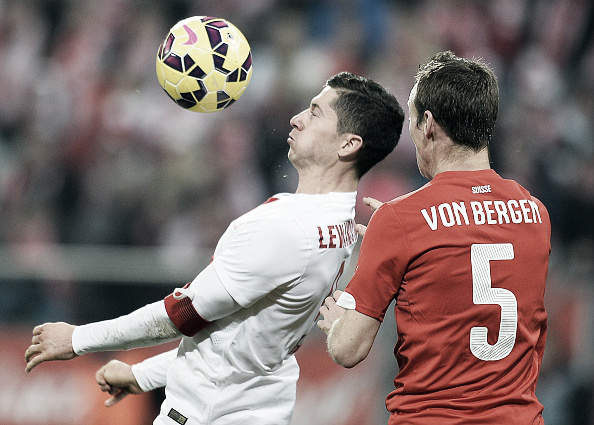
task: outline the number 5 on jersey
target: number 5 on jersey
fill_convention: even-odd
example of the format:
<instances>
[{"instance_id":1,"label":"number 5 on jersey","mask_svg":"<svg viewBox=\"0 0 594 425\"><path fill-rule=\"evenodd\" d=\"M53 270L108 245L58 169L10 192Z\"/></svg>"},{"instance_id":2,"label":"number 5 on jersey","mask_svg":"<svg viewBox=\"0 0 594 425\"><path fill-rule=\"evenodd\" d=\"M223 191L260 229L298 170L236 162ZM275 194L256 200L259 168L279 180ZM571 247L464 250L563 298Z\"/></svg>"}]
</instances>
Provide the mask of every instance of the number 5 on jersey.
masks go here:
<instances>
[{"instance_id":1,"label":"number 5 on jersey","mask_svg":"<svg viewBox=\"0 0 594 425\"><path fill-rule=\"evenodd\" d=\"M473 304L498 304L501 308L501 316L498 340L493 346L487 342L487 327L472 327L470 334L470 348L473 355L479 359L487 361L501 360L510 354L515 344L518 317L516 297L511 291L503 288L492 288L490 260L512 260L514 256L513 244L508 243L504 244L472 244L471 249L471 260L473 284Z\"/></svg>"}]
</instances>

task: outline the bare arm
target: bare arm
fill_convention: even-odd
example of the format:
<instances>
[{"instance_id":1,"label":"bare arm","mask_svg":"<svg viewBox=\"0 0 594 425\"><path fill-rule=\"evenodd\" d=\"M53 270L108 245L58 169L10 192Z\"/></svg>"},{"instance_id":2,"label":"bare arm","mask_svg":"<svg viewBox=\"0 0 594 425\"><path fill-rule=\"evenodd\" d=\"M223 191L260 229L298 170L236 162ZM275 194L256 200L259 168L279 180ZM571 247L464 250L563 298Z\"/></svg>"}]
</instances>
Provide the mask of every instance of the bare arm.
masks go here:
<instances>
[{"instance_id":1,"label":"bare arm","mask_svg":"<svg viewBox=\"0 0 594 425\"><path fill-rule=\"evenodd\" d=\"M340 365L347 368L351 368L355 366L366 358L370 350L381 324L378 320L365 315L354 310L346 310L336 304L336 302L342 293L342 291L336 291L333 296L327 298L324 305L320 308L320 312L325 318L319 321L318 326L327 334L327 344L329 353L335 362Z\"/></svg>"}]
</instances>

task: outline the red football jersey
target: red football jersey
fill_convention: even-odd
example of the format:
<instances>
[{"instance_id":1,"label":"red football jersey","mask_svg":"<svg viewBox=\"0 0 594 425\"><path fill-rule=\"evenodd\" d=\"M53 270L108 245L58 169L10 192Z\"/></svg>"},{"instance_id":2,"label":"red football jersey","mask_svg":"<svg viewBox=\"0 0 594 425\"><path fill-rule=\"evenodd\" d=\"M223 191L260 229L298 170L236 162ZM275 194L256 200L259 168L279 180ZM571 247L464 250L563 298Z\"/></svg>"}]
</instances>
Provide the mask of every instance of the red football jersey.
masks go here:
<instances>
[{"instance_id":1,"label":"red football jersey","mask_svg":"<svg viewBox=\"0 0 594 425\"><path fill-rule=\"evenodd\" d=\"M364 238L355 273L346 290L355 298L357 311L381 320L394 297L398 337L395 352L400 369L395 379L395 390L387 396L386 405L391 414L390 424L533 424L542 424L542 406L534 395L545 344L547 316L544 305L545 282L547 277L551 230L548 212L542 203L516 182L502 178L492 170L468 172L442 172L421 189L384 204L373 215Z\"/></svg>"}]
</instances>

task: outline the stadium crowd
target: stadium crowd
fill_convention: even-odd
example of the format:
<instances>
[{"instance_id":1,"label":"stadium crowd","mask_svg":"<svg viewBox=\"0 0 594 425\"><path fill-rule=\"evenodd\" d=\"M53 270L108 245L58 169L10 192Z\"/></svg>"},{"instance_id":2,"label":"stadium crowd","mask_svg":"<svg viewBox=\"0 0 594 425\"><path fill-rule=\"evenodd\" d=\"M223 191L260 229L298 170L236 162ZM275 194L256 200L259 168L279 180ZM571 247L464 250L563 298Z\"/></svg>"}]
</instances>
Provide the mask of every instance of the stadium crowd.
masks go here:
<instances>
[{"instance_id":1,"label":"stadium crowd","mask_svg":"<svg viewBox=\"0 0 594 425\"><path fill-rule=\"evenodd\" d=\"M553 247L547 293L549 324L547 346L538 391L547 425L593 425L594 415L594 4L588 0L503 0L481 1L451 0L398 1L378 0L221 0L216 2L181 0L0 0L0 246L14 247L19 262L35 261L35 245L48 243L180 247L190 250L211 249L230 220L262 202L272 193L295 190L295 176L286 158L290 116L303 109L329 76L342 69L368 76L387 86L405 105L417 66L438 51L449 49L459 55L482 57L495 69L501 88L499 117L491 153L494 169L504 177L515 178L548 206L553 227ZM251 44L254 61L253 79L241 100L222 113L200 114L184 111L169 100L157 84L154 61L157 48L173 23L192 14L226 17L242 30ZM116 296L128 312L131 300L140 305L169 289L152 285L150 290L109 282L81 285L74 282L15 279L0 272L0 324L49 320L92 321L122 313L114 302L112 311L94 311L92 299ZM398 149L363 179L359 195L390 199L422 185L410 137L405 130ZM364 206L358 211L358 221L366 222L370 214Z\"/></svg>"}]
</instances>

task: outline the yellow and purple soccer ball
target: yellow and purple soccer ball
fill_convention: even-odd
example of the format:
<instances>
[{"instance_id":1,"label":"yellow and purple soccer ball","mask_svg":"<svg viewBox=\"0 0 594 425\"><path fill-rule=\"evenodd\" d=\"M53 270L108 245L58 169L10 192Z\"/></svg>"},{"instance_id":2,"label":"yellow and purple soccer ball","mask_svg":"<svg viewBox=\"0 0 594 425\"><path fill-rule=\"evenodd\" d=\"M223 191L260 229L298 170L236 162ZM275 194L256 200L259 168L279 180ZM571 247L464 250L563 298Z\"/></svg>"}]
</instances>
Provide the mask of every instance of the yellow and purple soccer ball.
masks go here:
<instances>
[{"instance_id":1,"label":"yellow and purple soccer ball","mask_svg":"<svg viewBox=\"0 0 594 425\"><path fill-rule=\"evenodd\" d=\"M175 103L188 110L198 112L214 112L227 108L241 97L246 90L252 75L252 54L248 41L238 28L225 19L205 16L195 16L184 19L173 26L158 49L156 60L156 71L159 83L164 90Z\"/></svg>"}]
</instances>

